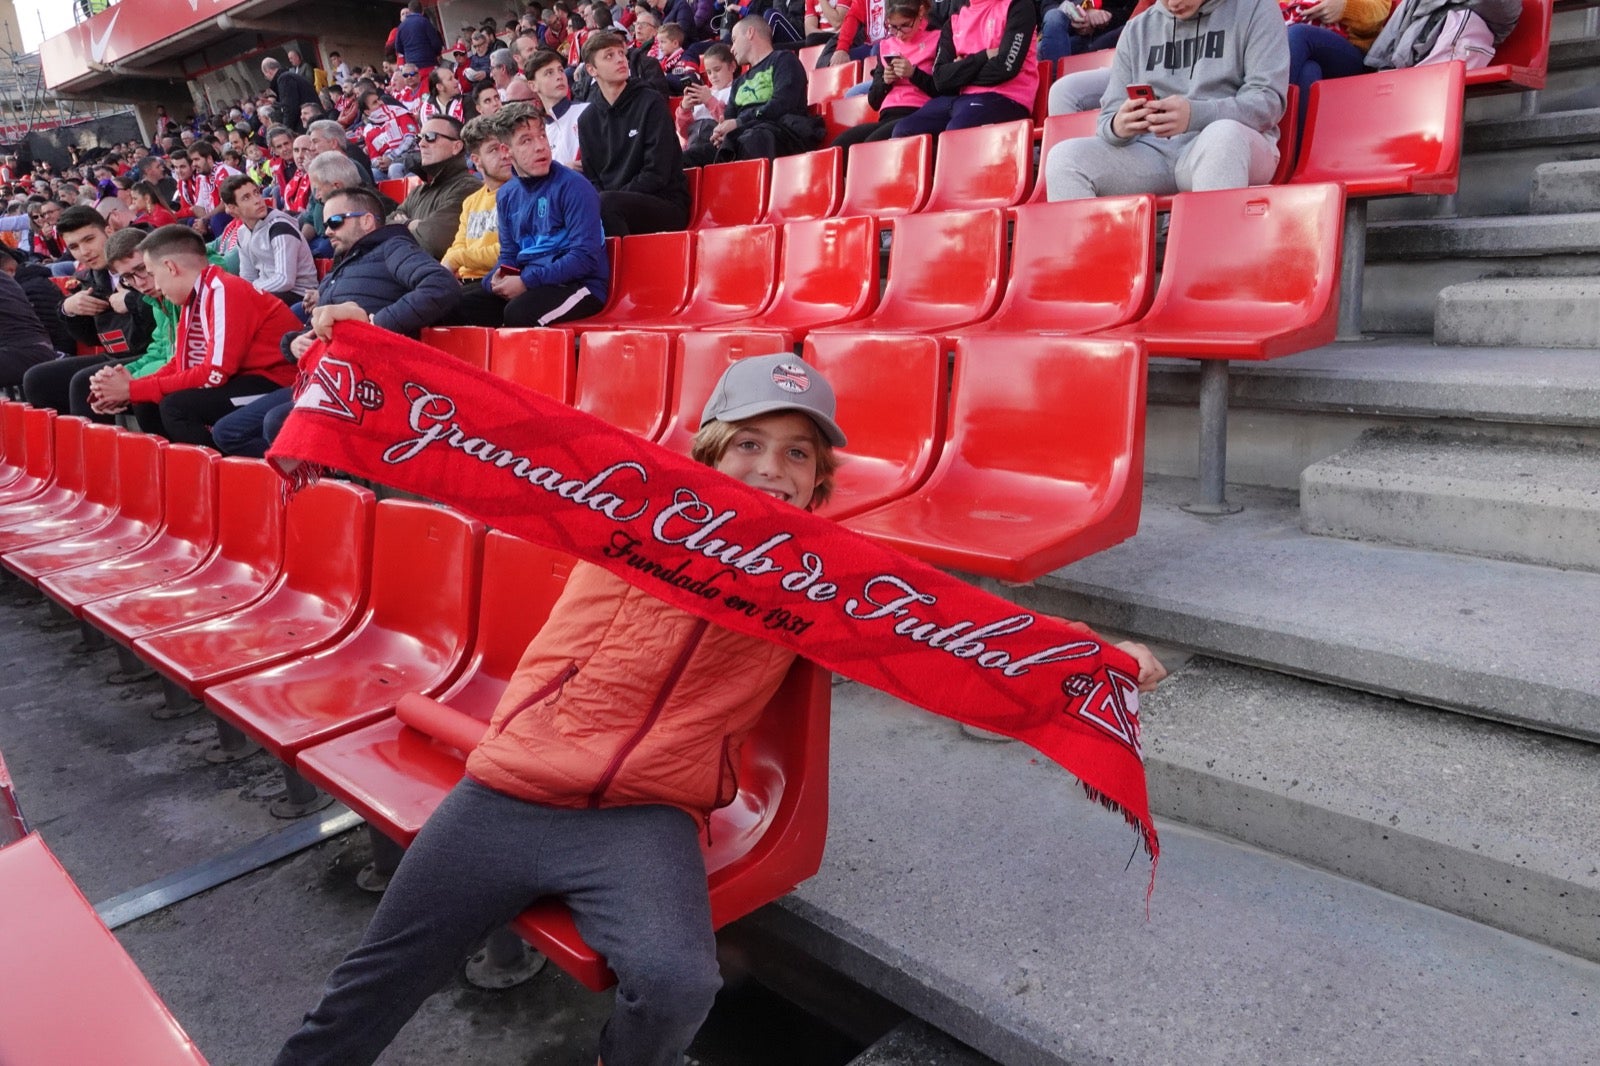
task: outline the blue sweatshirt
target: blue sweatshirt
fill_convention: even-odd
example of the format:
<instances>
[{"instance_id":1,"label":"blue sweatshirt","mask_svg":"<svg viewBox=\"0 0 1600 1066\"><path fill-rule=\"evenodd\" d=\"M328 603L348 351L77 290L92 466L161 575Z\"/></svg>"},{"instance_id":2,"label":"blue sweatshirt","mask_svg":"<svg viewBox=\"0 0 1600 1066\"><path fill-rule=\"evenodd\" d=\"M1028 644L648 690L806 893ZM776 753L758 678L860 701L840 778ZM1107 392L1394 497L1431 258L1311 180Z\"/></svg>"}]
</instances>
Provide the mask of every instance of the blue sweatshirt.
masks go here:
<instances>
[{"instance_id":1,"label":"blue sweatshirt","mask_svg":"<svg viewBox=\"0 0 1600 1066\"><path fill-rule=\"evenodd\" d=\"M525 285L530 289L543 285L583 283L598 300L606 300L609 289L609 261L605 248L598 193L587 179L558 163L552 163L549 174L541 178L526 178L516 174L499 189L496 198L500 244L499 267L516 266ZM484 288L489 289L494 273L484 278Z\"/></svg>"}]
</instances>

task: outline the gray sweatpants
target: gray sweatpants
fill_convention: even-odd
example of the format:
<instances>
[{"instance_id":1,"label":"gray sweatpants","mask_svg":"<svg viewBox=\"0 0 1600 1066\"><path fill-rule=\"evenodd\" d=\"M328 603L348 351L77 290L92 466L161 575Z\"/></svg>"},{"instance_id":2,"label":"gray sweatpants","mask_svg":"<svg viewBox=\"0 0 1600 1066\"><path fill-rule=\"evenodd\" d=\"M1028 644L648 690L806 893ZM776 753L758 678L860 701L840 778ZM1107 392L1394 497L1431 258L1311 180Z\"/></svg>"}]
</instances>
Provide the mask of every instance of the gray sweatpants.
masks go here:
<instances>
[{"instance_id":1,"label":"gray sweatpants","mask_svg":"<svg viewBox=\"0 0 1600 1066\"><path fill-rule=\"evenodd\" d=\"M1053 148L1044 166L1049 201L1144 193L1167 195L1179 192L1240 188L1269 182L1280 158L1276 144L1261 133L1234 120L1219 120L1199 131L1165 139L1146 133L1125 146L1112 145L1097 136L1062 141Z\"/></svg>"},{"instance_id":2,"label":"gray sweatpants","mask_svg":"<svg viewBox=\"0 0 1600 1066\"><path fill-rule=\"evenodd\" d=\"M605 957L618 978L615 1010L602 1035L598 1056L609 1066L676 1066L708 1013L721 983L696 824L686 812L662 805L574 811L529 803L464 779L441 804L408 849L360 943L330 975L321 1000L278 1055L276 1066L354 1066L371 1063L428 996L447 981L473 945L539 897L559 896L567 903L585 940Z\"/></svg>"}]
</instances>

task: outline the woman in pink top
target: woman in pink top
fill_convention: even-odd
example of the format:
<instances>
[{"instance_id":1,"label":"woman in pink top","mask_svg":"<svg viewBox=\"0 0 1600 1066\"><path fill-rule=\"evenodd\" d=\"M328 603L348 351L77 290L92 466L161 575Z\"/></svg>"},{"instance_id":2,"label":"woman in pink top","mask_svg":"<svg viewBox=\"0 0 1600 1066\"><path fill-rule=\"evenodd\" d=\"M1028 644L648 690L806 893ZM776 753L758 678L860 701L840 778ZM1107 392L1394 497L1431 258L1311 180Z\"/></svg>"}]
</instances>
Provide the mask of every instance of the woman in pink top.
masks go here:
<instances>
[{"instance_id":1,"label":"woman in pink top","mask_svg":"<svg viewBox=\"0 0 1600 1066\"><path fill-rule=\"evenodd\" d=\"M932 74L938 95L896 124L892 135L899 138L1030 118L1038 85L1035 31L1038 13L1033 0L966 0L954 9L940 32Z\"/></svg>"},{"instance_id":2,"label":"woman in pink top","mask_svg":"<svg viewBox=\"0 0 1600 1066\"><path fill-rule=\"evenodd\" d=\"M892 136L897 123L929 102L937 93L932 73L935 52L940 39L939 32L929 27L926 20L928 5L926 0L890 0L885 13L886 36L880 44L881 63L873 70L868 100L878 111L878 120L846 129L832 143L843 148L868 140L883 140Z\"/></svg>"}]
</instances>

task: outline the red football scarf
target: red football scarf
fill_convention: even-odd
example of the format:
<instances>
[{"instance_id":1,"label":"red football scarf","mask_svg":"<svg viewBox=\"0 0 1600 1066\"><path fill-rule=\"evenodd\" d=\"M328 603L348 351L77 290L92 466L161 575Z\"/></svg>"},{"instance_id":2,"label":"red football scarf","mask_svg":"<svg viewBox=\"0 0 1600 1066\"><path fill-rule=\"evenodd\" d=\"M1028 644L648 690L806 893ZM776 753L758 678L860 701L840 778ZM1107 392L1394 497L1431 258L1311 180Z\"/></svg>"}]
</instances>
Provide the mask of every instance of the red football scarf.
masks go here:
<instances>
[{"instance_id":1,"label":"red football scarf","mask_svg":"<svg viewBox=\"0 0 1600 1066\"><path fill-rule=\"evenodd\" d=\"M1078 777L1089 794L1137 826L1154 867L1159 842L1148 809L1139 734L1136 664L1081 624L1035 615L817 516L801 511L582 412L367 324L339 323L332 343L308 352L298 400L268 456L297 485L331 467L445 503L504 531L600 565L672 605L735 631L783 644L820 665L939 714L1022 740Z\"/></svg>"}]
</instances>

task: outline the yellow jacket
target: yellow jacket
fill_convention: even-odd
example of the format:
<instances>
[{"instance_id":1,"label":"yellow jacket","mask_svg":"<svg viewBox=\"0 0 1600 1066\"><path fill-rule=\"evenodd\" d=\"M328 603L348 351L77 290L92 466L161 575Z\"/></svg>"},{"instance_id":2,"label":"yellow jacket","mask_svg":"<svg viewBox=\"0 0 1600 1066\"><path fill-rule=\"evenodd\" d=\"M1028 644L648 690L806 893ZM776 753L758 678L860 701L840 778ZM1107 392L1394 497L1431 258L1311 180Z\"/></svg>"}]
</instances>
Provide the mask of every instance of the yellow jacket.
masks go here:
<instances>
[{"instance_id":1,"label":"yellow jacket","mask_svg":"<svg viewBox=\"0 0 1600 1066\"><path fill-rule=\"evenodd\" d=\"M442 264L464 280L482 278L496 267L500 251L495 191L484 187L463 200L458 230L454 240L441 259Z\"/></svg>"}]
</instances>

